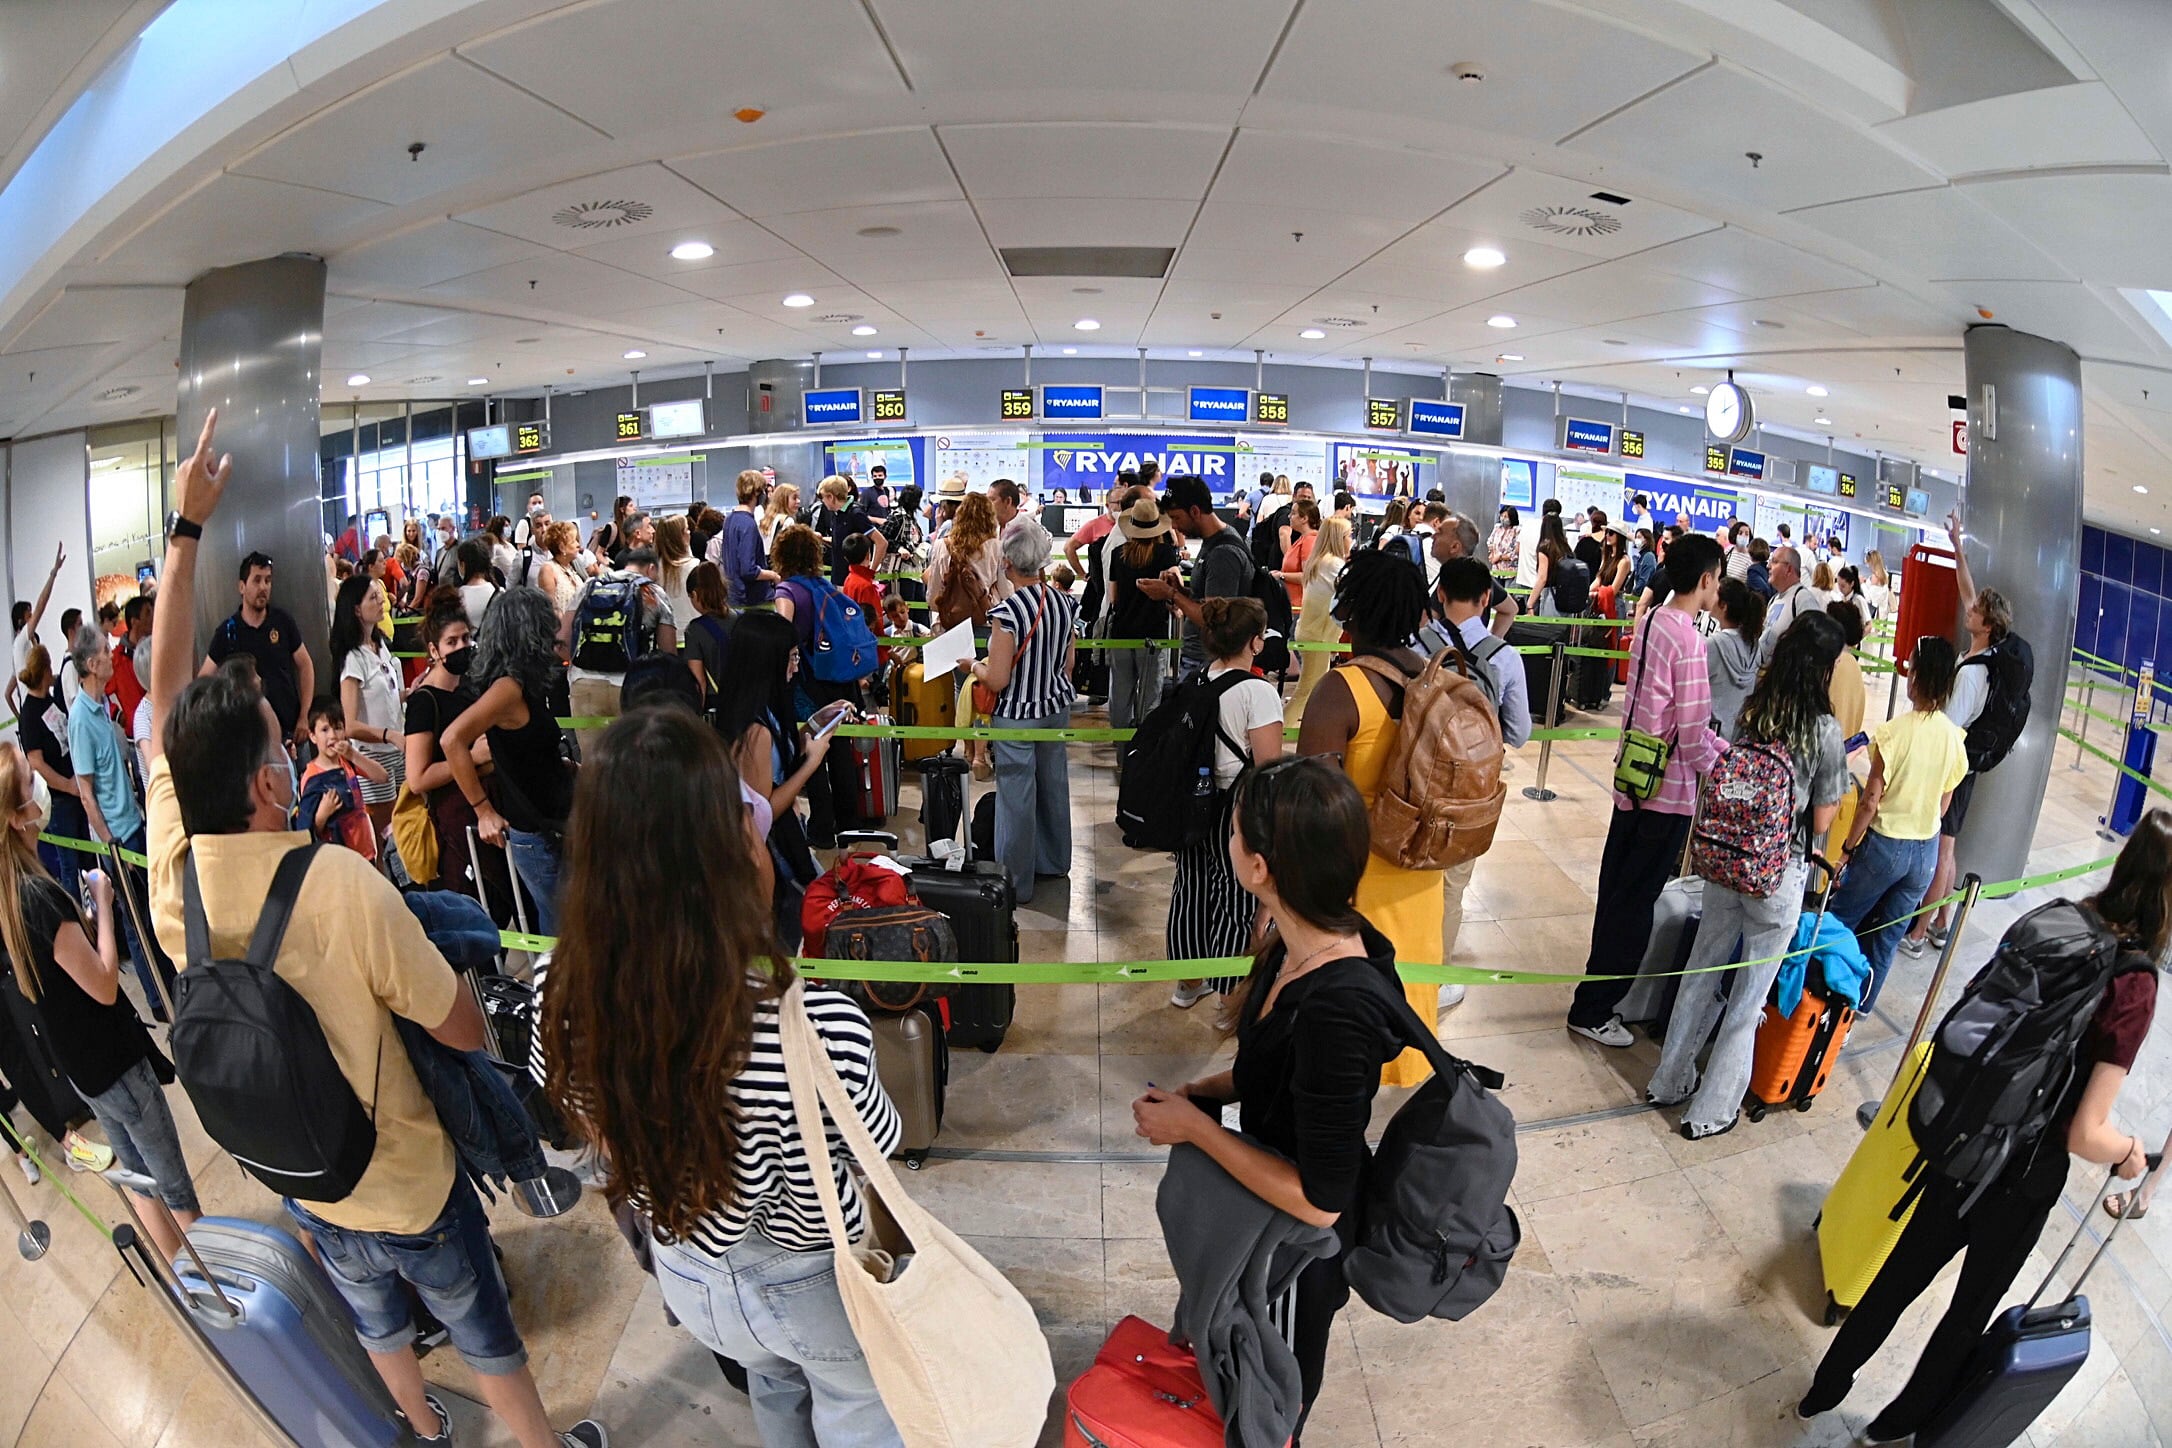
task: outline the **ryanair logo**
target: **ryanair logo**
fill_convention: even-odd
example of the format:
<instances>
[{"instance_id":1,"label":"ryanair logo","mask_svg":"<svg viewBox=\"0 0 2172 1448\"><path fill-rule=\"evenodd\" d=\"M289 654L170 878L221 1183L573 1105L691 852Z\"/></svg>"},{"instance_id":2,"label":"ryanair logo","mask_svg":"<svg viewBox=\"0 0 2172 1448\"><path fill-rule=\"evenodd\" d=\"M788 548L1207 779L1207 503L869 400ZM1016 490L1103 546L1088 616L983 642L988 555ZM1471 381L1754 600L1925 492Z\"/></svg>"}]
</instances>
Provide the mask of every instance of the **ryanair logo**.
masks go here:
<instances>
[{"instance_id":1,"label":"ryanair logo","mask_svg":"<svg viewBox=\"0 0 2172 1448\"><path fill-rule=\"evenodd\" d=\"M1059 468L1068 468L1072 454L1068 449L1051 450L1050 456Z\"/></svg>"}]
</instances>

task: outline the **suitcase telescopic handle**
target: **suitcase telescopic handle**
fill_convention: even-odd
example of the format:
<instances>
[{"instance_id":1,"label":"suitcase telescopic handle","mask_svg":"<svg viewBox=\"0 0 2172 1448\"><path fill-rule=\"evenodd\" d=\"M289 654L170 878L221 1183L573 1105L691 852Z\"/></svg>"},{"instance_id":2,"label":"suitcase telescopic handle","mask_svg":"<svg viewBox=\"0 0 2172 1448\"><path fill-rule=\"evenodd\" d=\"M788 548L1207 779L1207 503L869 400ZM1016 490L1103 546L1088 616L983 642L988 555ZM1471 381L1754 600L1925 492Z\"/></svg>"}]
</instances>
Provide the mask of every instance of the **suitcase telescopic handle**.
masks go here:
<instances>
[{"instance_id":1,"label":"suitcase telescopic handle","mask_svg":"<svg viewBox=\"0 0 2172 1448\"><path fill-rule=\"evenodd\" d=\"M2121 1227L2136 1213L2145 1187L2161 1166L2163 1158L2161 1154L2145 1154L2145 1171L2127 1192L2123 1209L2101 1239L2068 1293L2069 1297L2078 1295ZM2075 1231L2024 1307L2024 1315L2033 1311L2068 1258L2080 1243L2089 1222L2089 1214L2085 1212ZM2118 1181L2115 1164L2107 1179L2107 1187Z\"/></svg>"}]
</instances>

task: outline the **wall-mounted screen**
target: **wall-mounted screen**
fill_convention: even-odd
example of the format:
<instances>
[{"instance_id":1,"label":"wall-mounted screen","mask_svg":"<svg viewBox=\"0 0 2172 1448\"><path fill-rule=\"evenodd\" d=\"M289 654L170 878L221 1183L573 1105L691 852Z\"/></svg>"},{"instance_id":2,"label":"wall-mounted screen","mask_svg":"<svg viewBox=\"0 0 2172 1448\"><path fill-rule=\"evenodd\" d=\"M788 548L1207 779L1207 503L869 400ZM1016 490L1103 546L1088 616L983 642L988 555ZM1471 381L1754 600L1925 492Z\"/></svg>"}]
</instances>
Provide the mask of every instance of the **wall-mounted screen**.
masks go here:
<instances>
[{"instance_id":1,"label":"wall-mounted screen","mask_svg":"<svg viewBox=\"0 0 2172 1448\"><path fill-rule=\"evenodd\" d=\"M654 404L647 409L650 436L658 440L686 437L697 437L706 433L705 407L703 399L696 398L683 401Z\"/></svg>"},{"instance_id":2,"label":"wall-mounted screen","mask_svg":"<svg viewBox=\"0 0 2172 1448\"><path fill-rule=\"evenodd\" d=\"M497 459L511 456L513 451L510 424L497 424L469 430L467 434L467 452L471 460Z\"/></svg>"},{"instance_id":3,"label":"wall-mounted screen","mask_svg":"<svg viewBox=\"0 0 2172 1448\"><path fill-rule=\"evenodd\" d=\"M1838 495L1839 474L1836 468L1823 465L1812 464L1807 466L1805 473L1805 484L1809 491L1829 495Z\"/></svg>"}]
</instances>

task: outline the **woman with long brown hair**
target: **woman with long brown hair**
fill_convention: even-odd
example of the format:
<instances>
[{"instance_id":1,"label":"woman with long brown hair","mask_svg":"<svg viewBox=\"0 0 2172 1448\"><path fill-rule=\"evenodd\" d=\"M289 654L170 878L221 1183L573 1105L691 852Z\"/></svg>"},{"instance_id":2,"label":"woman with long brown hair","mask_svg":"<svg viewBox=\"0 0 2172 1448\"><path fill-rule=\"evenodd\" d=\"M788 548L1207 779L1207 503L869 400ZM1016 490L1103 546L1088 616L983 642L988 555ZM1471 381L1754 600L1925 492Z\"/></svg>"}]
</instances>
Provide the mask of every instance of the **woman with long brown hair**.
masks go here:
<instances>
[{"instance_id":1,"label":"woman with long brown hair","mask_svg":"<svg viewBox=\"0 0 2172 1448\"><path fill-rule=\"evenodd\" d=\"M961 501L950 530L934 540L924 581L940 627L947 629L970 619L977 631L986 628L988 609L1011 593L997 539L1000 529L987 494L969 491Z\"/></svg>"},{"instance_id":2,"label":"woman with long brown hair","mask_svg":"<svg viewBox=\"0 0 2172 1448\"><path fill-rule=\"evenodd\" d=\"M705 1346L746 1366L757 1432L771 1448L814 1444L882 1448L902 1442L878 1394L836 1288L833 1246L786 1083L777 1011L794 972L776 953L755 867L759 842L725 741L685 707L640 707L606 729L583 768L568 829L569 877L559 941L539 1006L548 1093L598 1151L608 1201L635 1209L650 1221L656 1274L667 1308ZM900 1123L875 1070L872 1032L863 1011L839 990L806 988L805 1011L875 1142L887 1152L899 1141ZM861 1236L866 1214L840 1136L830 1132L830 1159L848 1233Z\"/></svg>"},{"instance_id":3,"label":"woman with long brown hair","mask_svg":"<svg viewBox=\"0 0 2172 1448\"><path fill-rule=\"evenodd\" d=\"M687 518L672 514L659 521L656 527L656 547L659 562L658 581L671 605L674 620L686 620L694 616L694 607L688 595L688 578L697 560L692 552ZM684 638L682 629L680 642L683 648Z\"/></svg>"}]
</instances>

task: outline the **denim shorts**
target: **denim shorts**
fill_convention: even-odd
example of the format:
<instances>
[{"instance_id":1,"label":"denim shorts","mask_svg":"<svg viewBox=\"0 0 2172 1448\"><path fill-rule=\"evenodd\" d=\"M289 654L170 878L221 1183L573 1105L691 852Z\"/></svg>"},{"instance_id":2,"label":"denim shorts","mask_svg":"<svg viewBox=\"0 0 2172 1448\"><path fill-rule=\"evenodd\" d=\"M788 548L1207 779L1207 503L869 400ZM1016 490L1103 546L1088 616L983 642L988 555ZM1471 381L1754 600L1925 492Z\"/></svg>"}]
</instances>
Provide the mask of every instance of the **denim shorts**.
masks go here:
<instances>
[{"instance_id":1,"label":"denim shorts","mask_svg":"<svg viewBox=\"0 0 2172 1448\"><path fill-rule=\"evenodd\" d=\"M408 1347L413 1337L412 1317L402 1281L412 1286L433 1315L444 1325L455 1348L477 1374L501 1375L517 1371L528 1361L525 1347L512 1318L507 1290L494 1256L488 1223L473 1188L464 1176L456 1175L450 1198L439 1218L420 1234L354 1231L326 1223L292 1200L285 1202L291 1215L314 1238L324 1265L355 1315L358 1340L371 1352L396 1352Z\"/></svg>"},{"instance_id":2,"label":"denim shorts","mask_svg":"<svg viewBox=\"0 0 2172 1448\"><path fill-rule=\"evenodd\" d=\"M86 1098L121 1166L130 1172L158 1182L158 1197L174 1212L198 1212L199 1205L172 1115L148 1059L132 1066L104 1091Z\"/></svg>"}]
</instances>

